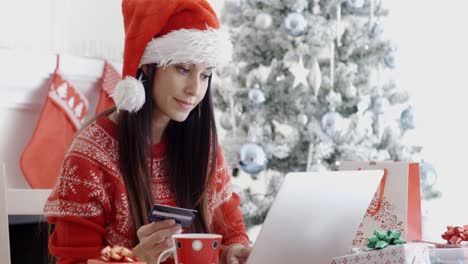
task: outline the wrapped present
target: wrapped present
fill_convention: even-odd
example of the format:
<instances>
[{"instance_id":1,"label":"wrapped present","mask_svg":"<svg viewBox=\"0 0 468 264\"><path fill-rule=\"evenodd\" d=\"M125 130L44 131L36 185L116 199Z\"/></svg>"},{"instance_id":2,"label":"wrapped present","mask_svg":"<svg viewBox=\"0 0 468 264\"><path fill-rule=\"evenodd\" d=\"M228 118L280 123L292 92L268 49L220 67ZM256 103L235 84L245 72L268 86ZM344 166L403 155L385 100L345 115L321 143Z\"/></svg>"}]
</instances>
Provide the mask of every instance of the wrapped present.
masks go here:
<instances>
[{"instance_id":1,"label":"wrapped present","mask_svg":"<svg viewBox=\"0 0 468 264\"><path fill-rule=\"evenodd\" d=\"M431 264L457 263L468 263L468 247L454 247L450 248L446 247L448 248L429 248L429 253L431 261Z\"/></svg>"},{"instance_id":2,"label":"wrapped present","mask_svg":"<svg viewBox=\"0 0 468 264\"><path fill-rule=\"evenodd\" d=\"M110 264L108 263L117 264L146 264L146 262L120 262L106 261L99 259L91 259L87 261L87 264Z\"/></svg>"},{"instance_id":3,"label":"wrapped present","mask_svg":"<svg viewBox=\"0 0 468 264\"><path fill-rule=\"evenodd\" d=\"M146 262L142 262L138 260L138 259L133 253L130 249L120 246L107 246L101 251L101 255L100 259L94 259L88 260L87 264L107 264L111 263L116 264L146 264Z\"/></svg>"},{"instance_id":4,"label":"wrapped present","mask_svg":"<svg viewBox=\"0 0 468 264\"><path fill-rule=\"evenodd\" d=\"M369 263L408 264L430 264L430 259L429 255L428 244L424 243L405 243L407 244L389 245L382 249L366 249L358 250L356 253L334 258L331 264L365 264Z\"/></svg>"}]
</instances>

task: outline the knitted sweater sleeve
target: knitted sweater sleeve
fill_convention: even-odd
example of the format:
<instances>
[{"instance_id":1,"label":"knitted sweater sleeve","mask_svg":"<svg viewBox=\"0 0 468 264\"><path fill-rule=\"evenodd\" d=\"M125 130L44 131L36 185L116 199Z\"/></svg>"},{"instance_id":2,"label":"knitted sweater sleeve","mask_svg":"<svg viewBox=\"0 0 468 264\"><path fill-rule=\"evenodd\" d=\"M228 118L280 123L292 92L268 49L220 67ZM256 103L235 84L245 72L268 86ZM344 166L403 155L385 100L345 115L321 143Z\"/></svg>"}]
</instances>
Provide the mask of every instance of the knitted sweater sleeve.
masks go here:
<instances>
[{"instance_id":1,"label":"knitted sweater sleeve","mask_svg":"<svg viewBox=\"0 0 468 264\"><path fill-rule=\"evenodd\" d=\"M52 192L45 206L44 211L46 218L49 223L54 225L54 231L49 239L49 249L51 254L57 258L58 264L79 263L86 263L87 259L98 258L104 245L105 225L104 211L108 205L105 187L103 183L103 172L98 167L83 159L73 156L67 156L64 161L60 174L58 183Z\"/></svg>"}]
</instances>

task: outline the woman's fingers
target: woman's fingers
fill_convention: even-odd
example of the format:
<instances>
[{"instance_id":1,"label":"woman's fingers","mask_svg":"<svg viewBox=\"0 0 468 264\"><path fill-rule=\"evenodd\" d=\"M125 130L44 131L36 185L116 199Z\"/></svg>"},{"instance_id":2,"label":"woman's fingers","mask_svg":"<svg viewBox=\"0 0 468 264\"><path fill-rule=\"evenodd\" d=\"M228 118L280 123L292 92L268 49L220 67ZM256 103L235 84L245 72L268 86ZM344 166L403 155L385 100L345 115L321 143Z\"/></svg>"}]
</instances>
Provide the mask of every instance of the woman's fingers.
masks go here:
<instances>
[{"instance_id":1,"label":"woman's fingers","mask_svg":"<svg viewBox=\"0 0 468 264\"><path fill-rule=\"evenodd\" d=\"M177 234L181 232L181 225L179 224L175 224L165 229L159 230L146 237L143 242L150 244L148 245L156 245L163 242L168 238L172 238L170 237L174 234Z\"/></svg>"},{"instance_id":2,"label":"woman's fingers","mask_svg":"<svg viewBox=\"0 0 468 264\"><path fill-rule=\"evenodd\" d=\"M244 247L240 249L238 256L244 258L248 258L249 254L250 255L252 248L250 247Z\"/></svg>"},{"instance_id":3,"label":"woman's fingers","mask_svg":"<svg viewBox=\"0 0 468 264\"><path fill-rule=\"evenodd\" d=\"M175 221L172 219L168 219L170 220L166 220L157 222L153 222L149 224L140 227L137 232L137 235L140 240L150 235L159 230L165 229L175 224Z\"/></svg>"},{"instance_id":4,"label":"woman's fingers","mask_svg":"<svg viewBox=\"0 0 468 264\"><path fill-rule=\"evenodd\" d=\"M149 224L142 227L138 230L138 235L140 239L140 242L134 249L135 254L142 259L148 262L156 260L161 253L165 250L173 246L172 238L171 235L181 233L182 228L180 224L172 224L171 226L171 221L161 221L161 222Z\"/></svg>"}]
</instances>

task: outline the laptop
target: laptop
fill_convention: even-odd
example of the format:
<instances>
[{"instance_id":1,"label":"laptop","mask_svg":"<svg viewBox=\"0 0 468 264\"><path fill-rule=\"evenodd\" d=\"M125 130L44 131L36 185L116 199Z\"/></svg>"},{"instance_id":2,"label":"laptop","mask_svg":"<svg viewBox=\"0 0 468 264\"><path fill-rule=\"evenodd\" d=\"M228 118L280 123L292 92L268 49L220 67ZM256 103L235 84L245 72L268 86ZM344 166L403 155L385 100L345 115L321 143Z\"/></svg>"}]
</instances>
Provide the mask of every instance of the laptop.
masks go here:
<instances>
[{"instance_id":1,"label":"laptop","mask_svg":"<svg viewBox=\"0 0 468 264\"><path fill-rule=\"evenodd\" d=\"M333 257L344 255L351 246L352 241L368 207L378 187L383 174L383 170L361 170L353 171L299 172L286 174L280 189L259 233L246 264L303 263L330 264Z\"/></svg>"}]
</instances>

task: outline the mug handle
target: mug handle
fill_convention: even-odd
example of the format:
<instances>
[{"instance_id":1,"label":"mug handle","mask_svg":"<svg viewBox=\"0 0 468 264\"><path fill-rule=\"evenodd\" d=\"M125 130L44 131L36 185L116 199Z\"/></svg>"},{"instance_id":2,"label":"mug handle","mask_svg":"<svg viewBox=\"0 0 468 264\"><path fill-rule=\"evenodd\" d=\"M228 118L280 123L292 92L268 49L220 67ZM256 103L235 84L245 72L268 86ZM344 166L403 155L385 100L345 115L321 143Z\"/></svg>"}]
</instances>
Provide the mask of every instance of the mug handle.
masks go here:
<instances>
[{"instance_id":1,"label":"mug handle","mask_svg":"<svg viewBox=\"0 0 468 264\"><path fill-rule=\"evenodd\" d=\"M160 264L162 259L164 255L171 254L175 254L176 249L174 248L176 247L172 247L167 249L162 252L161 253L158 257L157 264Z\"/></svg>"}]
</instances>

